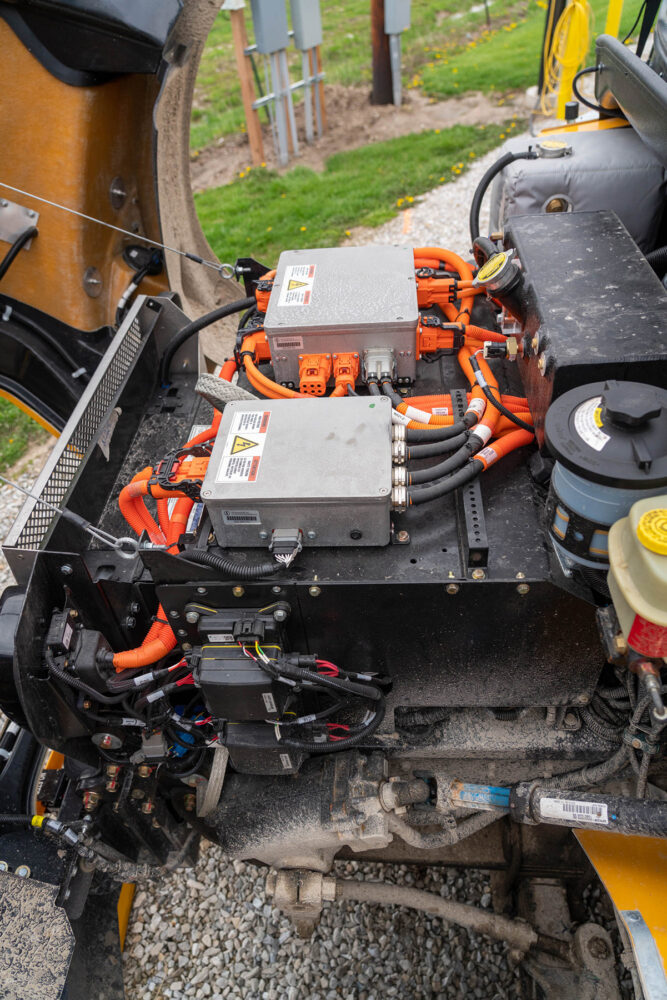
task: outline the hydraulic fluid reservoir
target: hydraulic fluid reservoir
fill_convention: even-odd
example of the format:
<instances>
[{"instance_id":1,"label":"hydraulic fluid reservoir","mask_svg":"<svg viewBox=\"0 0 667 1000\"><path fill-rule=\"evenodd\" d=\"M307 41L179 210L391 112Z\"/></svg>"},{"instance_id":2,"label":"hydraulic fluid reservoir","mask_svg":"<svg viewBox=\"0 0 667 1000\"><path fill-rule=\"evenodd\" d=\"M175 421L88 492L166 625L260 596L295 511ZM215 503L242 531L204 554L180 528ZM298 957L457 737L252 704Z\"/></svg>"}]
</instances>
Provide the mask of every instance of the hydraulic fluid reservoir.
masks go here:
<instances>
[{"instance_id":1,"label":"hydraulic fluid reservoir","mask_svg":"<svg viewBox=\"0 0 667 1000\"><path fill-rule=\"evenodd\" d=\"M607 571L609 564L608 538L610 526L627 515L635 501L658 494L667 483L667 390L645 384L610 380L579 387L563 394L548 408L545 424L545 439L556 461L547 505L547 523L551 539L564 567Z\"/></svg>"},{"instance_id":2,"label":"hydraulic fluid reservoir","mask_svg":"<svg viewBox=\"0 0 667 1000\"><path fill-rule=\"evenodd\" d=\"M628 516L615 523L609 533L609 554L610 568L607 582L622 631L632 649L643 656L650 658L667 657L667 494L639 500L631 508Z\"/></svg>"}]
</instances>

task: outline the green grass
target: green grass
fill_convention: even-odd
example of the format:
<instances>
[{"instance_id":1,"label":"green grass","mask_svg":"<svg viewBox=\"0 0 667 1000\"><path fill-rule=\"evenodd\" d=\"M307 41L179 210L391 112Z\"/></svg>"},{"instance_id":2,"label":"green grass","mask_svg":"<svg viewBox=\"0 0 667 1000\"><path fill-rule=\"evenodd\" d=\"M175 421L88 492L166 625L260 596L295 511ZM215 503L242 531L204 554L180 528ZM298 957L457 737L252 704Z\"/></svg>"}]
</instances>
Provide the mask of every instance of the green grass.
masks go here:
<instances>
[{"instance_id":1,"label":"green grass","mask_svg":"<svg viewBox=\"0 0 667 1000\"><path fill-rule=\"evenodd\" d=\"M48 437L47 432L13 404L4 398L0 398L0 472L3 473L21 459L30 445L39 443Z\"/></svg>"},{"instance_id":2,"label":"green grass","mask_svg":"<svg viewBox=\"0 0 667 1000\"><path fill-rule=\"evenodd\" d=\"M478 157L497 145L509 133L521 125L513 121L506 126L460 126L410 135L336 154L330 158L321 174L299 165L282 175L266 169L253 170L231 184L195 195L197 211L205 233L220 260L233 260L246 251L271 266L283 249L339 245L353 225L377 226L392 218L399 208L410 204L418 195L449 181L462 172Z\"/></svg>"},{"instance_id":3,"label":"green grass","mask_svg":"<svg viewBox=\"0 0 667 1000\"><path fill-rule=\"evenodd\" d=\"M419 79L425 92L433 97L442 98L458 95L470 90L502 93L513 90L521 90L537 83L540 57L546 13L544 0L530 0L515 20L490 32L486 31L463 47L454 44L435 51L432 58L424 67ZM594 54L594 38L604 30L608 0L590 0L594 20L590 56ZM633 0L624 6L620 37L630 30L642 0Z\"/></svg>"},{"instance_id":4,"label":"green grass","mask_svg":"<svg viewBox=\"0 0 667 1000\"><path fill-rule=\"evenodd\" d=\"M201 149L223 135L244 130L244 120L232 43L229 13L221 11L212 28L200 64L192 118L191 143L192 149ZM366 0L342 0L337 3L321 3L323 30L322 60L327 82L348 85L371 85L370 1ZM442 46L463 40L468 32L478 30L485 22L484 11L469 13L470 0L448 0L446 5L440 0L417 0L412 5L412 25L401 37L403 80L409 85L435 50ZM491 11L492 24L508 19L525 5L525 0L492 0ZM292 46L287 51L294 81L301 76L301 54ZM246 20L250 43L253 39L251 18L247 12ZM264 86L262 57L256 57L258 70Z\"/></svg>"}]
</instances>

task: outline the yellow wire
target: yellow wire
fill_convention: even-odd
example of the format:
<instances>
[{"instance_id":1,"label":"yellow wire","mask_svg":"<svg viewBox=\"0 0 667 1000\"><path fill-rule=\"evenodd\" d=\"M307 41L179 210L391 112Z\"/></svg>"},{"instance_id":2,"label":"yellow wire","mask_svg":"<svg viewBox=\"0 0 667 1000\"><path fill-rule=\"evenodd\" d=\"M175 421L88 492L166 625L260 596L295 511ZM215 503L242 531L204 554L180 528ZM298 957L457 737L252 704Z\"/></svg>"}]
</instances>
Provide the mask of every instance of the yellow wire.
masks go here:
<instances>
[{"instance_id":1,"label":"yellow wire","mask_svg":"<svg viewBox=\"0 0 667 1000\"><path fill-rule=\"evenodd\" d=\"M570 0L560 17L553 32L552 41L548 51L544 51L543 76L543 87L540 97L540 110L546 116L552 116L554 109L548 100L556 97L561 77L564 73L573 74L584 64L590 45L593 23L593 13L588 0ZM579 43L574 52L567 58L568 41L571 34ZM554 4L550 2L547 32L548 38L553 20Z\"/></svg>"}]
</instances>

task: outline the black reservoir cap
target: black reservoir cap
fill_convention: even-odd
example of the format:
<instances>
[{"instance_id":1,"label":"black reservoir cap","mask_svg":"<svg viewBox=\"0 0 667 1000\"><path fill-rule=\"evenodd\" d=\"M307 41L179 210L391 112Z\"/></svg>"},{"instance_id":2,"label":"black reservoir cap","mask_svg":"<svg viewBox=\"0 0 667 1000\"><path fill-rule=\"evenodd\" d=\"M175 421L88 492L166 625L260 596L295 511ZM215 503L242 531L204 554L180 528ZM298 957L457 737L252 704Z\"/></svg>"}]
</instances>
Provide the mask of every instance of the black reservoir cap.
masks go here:
<instances>
[{"instance_id":1,"label":"black reservoir cap","mask_svg":"<svg viewBox=\"0 0 667 1000\"><path fill-rule=\"evenodd\" d=\"M662 488L667 482L667 391L659 387L636 382L608 380L578 387L560 396L548 409L545 424L545 439L552 454L565 467L586 480L620 488L641 489Z\"/></svg>"}]
</instances>

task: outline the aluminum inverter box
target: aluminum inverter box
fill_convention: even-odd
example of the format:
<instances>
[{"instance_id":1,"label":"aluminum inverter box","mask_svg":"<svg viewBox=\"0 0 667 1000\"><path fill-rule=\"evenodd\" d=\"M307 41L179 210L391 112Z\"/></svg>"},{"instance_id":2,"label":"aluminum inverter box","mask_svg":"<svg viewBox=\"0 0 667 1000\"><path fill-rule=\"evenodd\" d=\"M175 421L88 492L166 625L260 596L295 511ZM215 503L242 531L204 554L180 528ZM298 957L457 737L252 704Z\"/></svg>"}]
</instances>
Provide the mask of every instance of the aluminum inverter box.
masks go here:
<instances>
[{"instance_id":1,"label":"aluminum inverter box","mask_svg":"<svg viewBox=\"0 0 667 1000\"><path fill-rule=\"evenodd\" d=\"M220 546L270 546L273 530L301 530L303 546L369 546L389 544L390 536L391 476L391 401L386 397L344 397L340 398L238 401L226 405L201 492L211 518L213 529Z\"/></svg>"},{"instance_id":2,"label":"aluminum inverter box","mask_svg":"<svg viewBox=\"0 0 667 1000\"><path fill-rule=\"evenodd\" d=\"M277 382L299 386L299 357L308 354L358 353L363 361L365 350L381 348L393 352L397 377L414 380L416 373L415 351L418 310L413 250L405 246L365 246L284 251L280 256L264 324Z\"/></svg>"}]
</instances>

